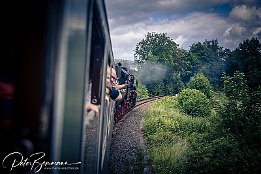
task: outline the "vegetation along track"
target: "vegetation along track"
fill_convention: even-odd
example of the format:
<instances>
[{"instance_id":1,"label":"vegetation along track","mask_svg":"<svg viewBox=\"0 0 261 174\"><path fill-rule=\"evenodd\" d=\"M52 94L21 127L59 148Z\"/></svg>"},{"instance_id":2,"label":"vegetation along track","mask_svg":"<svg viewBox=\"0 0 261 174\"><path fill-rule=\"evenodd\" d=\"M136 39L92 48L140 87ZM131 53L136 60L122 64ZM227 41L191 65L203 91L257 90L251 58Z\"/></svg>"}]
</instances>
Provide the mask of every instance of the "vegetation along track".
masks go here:
<instances>
[{"instance_id":1,"label":"vegetation along track","mask_svg":"<svg viewBox=\"0 0 261 174\"><path fill-rule=\"evenodd\" d=\"M138 101L136 105L130 112L125 115L123 119L118 122L114 127L112 135L112 139L110 153L110 172L119 174L120 173L144 173L149 174L153 173L152 167L149 164L148 159L148 155L146 151L146 144L143 138L143 133L142 133L144 125L144 121L141 116L144 115L146 111L149 107L149 104L154 101L161 98L162 96L159 97L156 97L143 99Z\"/></svg>"}]
</instances>

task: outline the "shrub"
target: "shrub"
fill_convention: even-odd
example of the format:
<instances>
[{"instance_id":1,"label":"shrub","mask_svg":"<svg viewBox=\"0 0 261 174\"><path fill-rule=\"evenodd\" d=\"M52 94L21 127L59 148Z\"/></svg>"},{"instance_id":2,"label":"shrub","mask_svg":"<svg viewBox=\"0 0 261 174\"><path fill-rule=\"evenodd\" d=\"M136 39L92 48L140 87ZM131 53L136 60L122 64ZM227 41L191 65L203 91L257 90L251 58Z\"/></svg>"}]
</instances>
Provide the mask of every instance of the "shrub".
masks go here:
<instances>
[{"instance_id":1,"label":"shrub","mask_svg":"<svg viewBox=\"0 0 261 174\"><path fill-rule=\"evenodd\" d=\"M223 77L224 83L224 89L225 93L228 98L228 100L220 110L220 114L222 119L221 125L224 129L228 129L231 133L235 134L241 141L241 142L245 141L248 145L259 144L261 143L261 119L260 115L261 101L261 91L259 87L257 90L253 91L250 90L246 83L246 79L244 73L235 72L233 76L227 76Z\"/></svg>"},{"instance_id":2,"label":"shrub","mask_svg":"<svg viewBox=\"0 0 261 174\"><path fill-rule=\"evenodd\" d=\"M211 97L211 92L212 86L211 86L209 81L207 77L202 73L199 73L194 76L192 77L191 78L187 85L188 87L188 88L192 89L196 89L202 92L209 98Z\"/></svg>"},{"instance_id":3,"label":"shrub","mask_svg":"<svg viewBox=\"0 0 261 174\"><path fill-rule=\"evenodd\" d=\"M239 145L237 141L233 135L225 133L223 135L219 135L212 131L213 130L209 130L205 133L199 133L195 132L188 137L188 141L190 144L191 149L188 155L188 164L187 168L188 172L186 173L239 173L237 168L239 168L236 161L239 155L238 152L240 152Z\"/></svg>"},{"instance_id":4,"label":"shrub","mask_svg":"<svg viewBox=\"0 0 261 174\"><path fill-rule=\"evenodd\" d=\"M177 100L179 109L189 115L199 117L203 117L210 116L211 112L211 104L209 100L205 94L198 90L194 89L186 89L179 93L178 97L177 95Z\"/></svg>"}]
</instances>

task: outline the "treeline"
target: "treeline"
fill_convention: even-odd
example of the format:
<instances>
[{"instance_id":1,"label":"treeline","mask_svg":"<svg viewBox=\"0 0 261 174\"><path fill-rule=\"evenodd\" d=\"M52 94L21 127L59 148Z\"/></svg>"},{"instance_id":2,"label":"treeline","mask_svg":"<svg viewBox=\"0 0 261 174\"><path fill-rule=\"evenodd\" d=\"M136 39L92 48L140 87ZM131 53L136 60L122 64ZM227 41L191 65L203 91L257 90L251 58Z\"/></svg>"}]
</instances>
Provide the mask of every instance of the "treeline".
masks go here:
<instances>
[{"instance_id":1,"label":"treeline","mask_svg":"<svg viewBox=\"0 0 261 174\"><path fill-rule=\"evenodd\" d=\"M237 71L244 73L247 81L247 85L252 89L256 89L260 86L261 80L261 70L260 43L257 38L248 39L242 42L236 49L232 51L219 45L218 40L206 40L202 42L193 43L187 51L181 48L169 37L164 33L148 33L144 39L136 45L134 57L135 61L142 67L142 65L153 62L160 66L165 65L165 76L156 81L153 81L154 76L149 76L153 80L143 82L144 76L148 76L145 69L140 69L139 77L142 83L145 83L150 96L159 95L167 95L176 94L186 87L186 83L190 80L191 77L199 73L203 73L208 79L214 91L223 91L223 82L222 78L225 74L231 76Z\"/></svg>"}]
</instances>

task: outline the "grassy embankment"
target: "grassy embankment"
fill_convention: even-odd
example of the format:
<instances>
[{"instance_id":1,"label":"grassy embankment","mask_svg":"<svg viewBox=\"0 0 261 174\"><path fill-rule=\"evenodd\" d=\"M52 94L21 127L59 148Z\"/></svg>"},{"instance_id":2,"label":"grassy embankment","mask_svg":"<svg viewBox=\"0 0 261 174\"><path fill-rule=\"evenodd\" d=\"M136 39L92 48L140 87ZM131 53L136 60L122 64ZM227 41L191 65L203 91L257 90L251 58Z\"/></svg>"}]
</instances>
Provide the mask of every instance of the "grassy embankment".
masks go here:
<instances>
[{"instance_id":1,"label":"grassy embankment","mask_svg":"<svg viewBox=\"0 0 261 174\"><path fill-rule=\"evenodd\" d=\"M147 140L147 145L151 161L156 173L160 173L164 174L169 173L249 173L257 173L253 167L256 166L255 159L255 152L249 152L249 149L242 147L236 136L224 130L220 127L220 119L215 109L212 109L210 117L191 117L179 111L176 100L172 97L166 97L153 103L150 109L144 117L145 123L144 133ZM217 96L215 99L218 105L222 104L222 97Z\"/></svg>"}]
</instances>

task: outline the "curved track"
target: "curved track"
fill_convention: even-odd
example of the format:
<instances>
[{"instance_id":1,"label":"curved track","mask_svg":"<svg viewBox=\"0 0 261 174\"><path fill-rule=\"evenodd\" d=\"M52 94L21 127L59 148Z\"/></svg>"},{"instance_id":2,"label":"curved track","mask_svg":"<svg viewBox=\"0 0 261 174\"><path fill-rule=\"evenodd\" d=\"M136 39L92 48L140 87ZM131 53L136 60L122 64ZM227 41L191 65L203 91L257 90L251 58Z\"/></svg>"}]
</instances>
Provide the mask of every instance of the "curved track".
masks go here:
<instances>
[{"instance_id":1,"label":"curved track","mask_svg":"<svg viewBox=\"0 0 261 174\"><path fill-rule=\"evenodd\" d=\"M156 97L151 97L143 99L138 100L134 108L135 108L146 103L154 101L159 99L163 97L164 96L154 96Z\"/></svg>"}]
</instances>

